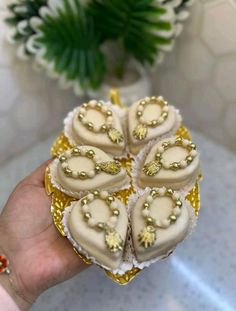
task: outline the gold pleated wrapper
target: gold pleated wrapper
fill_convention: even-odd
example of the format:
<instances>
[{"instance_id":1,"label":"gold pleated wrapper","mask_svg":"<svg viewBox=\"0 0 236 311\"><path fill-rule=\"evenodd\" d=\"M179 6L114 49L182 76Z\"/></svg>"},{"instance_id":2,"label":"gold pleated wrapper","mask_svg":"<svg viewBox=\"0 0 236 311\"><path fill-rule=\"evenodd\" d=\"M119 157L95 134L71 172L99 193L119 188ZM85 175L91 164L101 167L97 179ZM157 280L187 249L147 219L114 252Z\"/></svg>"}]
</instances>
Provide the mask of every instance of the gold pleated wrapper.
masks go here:
<instances>
[{"instance_id":1,"label":"gold pleated wrapper","mask_svg":"<svg viewBox=\"0 0 236 311\"><path fill-rule=\"evenodd\" d=\"M71 197L62 192L53 186L50 179L50 172L48 167L45 173L45 188L48 195L51 196L51 211L54 223L57 229L58 229L62 236L66 236L64 230L63 223L62 225L63 212L71 203L73 201L78 200ZM122 275L114 274L109 271L104 269L105 273L114 281L121 285L125 285L129 283L141 270L138 268L134 267ZM72 147L63 132L56 138L51 148L51 156L56 157L65 151L71 149ZM200 191L199 182L202 177L200 174L198 180L194 187L188 194L186 198L191 204L195 211L195 215L198 216L200 208ZM130 188L115 192L115 196L127 205L129 196L135 192L131 179ZM125 108L120 101L119 94L117 90L110 90L110 99L112 103L120 106L121 107ZM122 165L127 171L130 177L131 168L133 159L129 156L126 158L122 158L120 161ZM182 124L175 134L189 140L191 139L190 134L187 128ZM74 248L75 251L82 260L87 264L91 264L91 261L82 255Z\"/></svg>"}]
</instances>

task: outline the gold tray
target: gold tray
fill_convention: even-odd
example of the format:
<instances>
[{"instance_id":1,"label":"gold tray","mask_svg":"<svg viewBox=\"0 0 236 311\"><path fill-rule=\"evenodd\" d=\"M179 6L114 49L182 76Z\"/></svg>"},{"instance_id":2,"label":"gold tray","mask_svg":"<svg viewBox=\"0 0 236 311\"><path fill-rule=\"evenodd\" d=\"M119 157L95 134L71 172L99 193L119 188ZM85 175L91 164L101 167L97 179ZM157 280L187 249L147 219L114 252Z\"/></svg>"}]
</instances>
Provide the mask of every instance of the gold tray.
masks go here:
<instances>
[{"instance_id":1,"label":"gold tray","mask_svg":"<svg viewBox=\"0 0 236 311\"><path fill-rule=\"evenodd\" d=\"M51 197L51 211L55 225L63 237L65 235L64 228L62 224L63 212L65 208L69 206L72 201L77 200L71 197L70 197L54 187L51 182L49 172L49 166L45 173L45 186L47 194ZM72 148L68 140L62 132L54 142L51 148L51 156L56 157L65 151ZM125 275L114 274L104 269L105 273L114 281L122 285L129 283L141 270L138 268L133 268L124 274ZM197 217L200 209L200 192L199 181L202 177L200 176L194 187L188 194L186 198L191 204L195 211ZM130 188L116 192L115 195L126 204L130 195L135 192L131 180ZM177 129L176 135L180 136L186 139L191 139L190 134L187 128L182 124L178 130ZM126 169L129 175L131 170L132 162L133 161L132 157L122 158L121 162L122 166ZM122 106L118 94L117 90L111 90L110 94L110 98L113 104L117 105ZM78 251L74 249L76 252L83 260L87 265L92 263L82 255L78 253Z\"/></svg>"}]
</instances>

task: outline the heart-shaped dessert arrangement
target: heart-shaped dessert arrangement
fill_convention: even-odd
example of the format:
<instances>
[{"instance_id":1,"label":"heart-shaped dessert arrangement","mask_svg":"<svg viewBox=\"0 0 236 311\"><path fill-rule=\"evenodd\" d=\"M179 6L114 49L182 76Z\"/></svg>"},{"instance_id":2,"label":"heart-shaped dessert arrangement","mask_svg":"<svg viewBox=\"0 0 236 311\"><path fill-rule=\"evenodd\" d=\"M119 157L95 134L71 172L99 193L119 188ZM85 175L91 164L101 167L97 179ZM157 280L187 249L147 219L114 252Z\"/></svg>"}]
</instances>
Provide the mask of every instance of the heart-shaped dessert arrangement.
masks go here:
<instances>
[{"instance_id":1,"label":"heart-shaped dessert arrangement","mask_svg":"<svg viewBox=\"0 0 236 311\"><path fill-rule=\"evenodd\" d=\"M95 263L102 267L111 278L121 284L126 284L140 271L154 262L168 256L175 248L192 230L196 222L199 208L199 188L198 183L200 175L199 155L195 145L190 139L187 129L181 123L181 117L178 111L161 97L147 97L134 103L130 108L120 107L109 102L92 100L71 111L64 121L64 131L52 146L52 154L56 157L47 169L45 180L46 190L52 197L51 209L55 224L61 233L69 239L74 249L86 263Z\"/></svg>"}]
</instances>

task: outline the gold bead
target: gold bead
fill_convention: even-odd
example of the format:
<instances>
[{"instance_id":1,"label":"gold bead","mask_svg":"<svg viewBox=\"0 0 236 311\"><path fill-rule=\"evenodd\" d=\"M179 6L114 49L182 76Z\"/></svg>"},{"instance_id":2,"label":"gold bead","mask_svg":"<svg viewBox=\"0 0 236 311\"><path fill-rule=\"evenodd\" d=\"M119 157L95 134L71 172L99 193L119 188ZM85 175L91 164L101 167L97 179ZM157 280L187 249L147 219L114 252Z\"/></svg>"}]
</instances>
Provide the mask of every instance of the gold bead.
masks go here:
<instances>
[{"instance_id":1,"label":"gold bead","mask_svg":"<svg viewBox=\"0 0 236 311\"><path fill-rule=\"evenodd\" d=\"M87 177L87 176L86 172L83 171L79 173L79 178L82 179L86 179Z\"/></svg>"},{"instance_id":2,"label":"gold bead","mask_svg":"<svg viewBox=\"0 0 236 311\"><path fill-rule=\"evenodd\" d=\"M64 170L64 172L67 176L71 176L72 174L72 170L68 167L67 166Z\"/></svg>"},{"instance_id":3,"label":"gold bead","mask_svg":"<svg viewBox=\"0 0 236 311\"><path fill-rule=\"evenodd\" d=\"M61 163L66 161L67 160L66 156L62 155L59 157L59 160Z\"/></svg>"},{"instance_id":4,"label":"gold bead","mask_svg":"<svg viewBox=\"0 0 236 311\"><path fill-rule=\"evenodd\" d=\"M162 143L163 148L165 149L169 146L169 142L166 142Z\"/></svg>"},{"instance_id":5,"label":"gold bead","mask_svg":"<svg viewBox=\"0 0 236 311\"><path fill-rule=\"evenodd\" d=\"M80 155L80 149L76 147L74 149L73 147L72 154L73 155L77 156Z\"/></svg>"},{"instance_id":6,"label":"gold bead","mask_svg":"<svg viewBox=\"0 0 236 311\"><path fill-rule=\"evenodd\" d=\"M150 207L149 203L145 202L143 205L144 210L145 209Z\"/></svg>"},{"instance_id":7,"label":"gold bead","mask_svg":"<svg viewBox=\"0 0 236 311\"><path fill-rule=\"evenodd\" d=\"M153 198L154 197L157 195L157 191L155 190L151 190L150 194Z\"/></svg>"},{"instance_id":8,"label":"gold bead","mask_svg":"<svg viewBox=\"0 0 236 311\"><path fill-rule=\"evenodd\" d=\"M170 219L171 222L175 222L177 219L178 218L174 215L170 215L169 219Z\"/></svg>"},{"instance_id":9,"label":"gold bead","mask_svg":"<svg viewBox=\"0 0 236 311\"><path fill-rule=\"evenodd\" d=\"M95 172L97 173L101 171L101 167L97 164L95 166Z\"/></svg>"},{"instance_id":10,"label":"gold bead","mask_svg":"<svg viewBox=\"0 0 236 311\"><path fill-rule=\"evenodd\" d=\"M176 140L177 145L178 144L182 144L182 138L181 137L177 137Z\"/></svg>"},{"instance_id":11,"label":"gold bead","mask_svg":"<svg viewBox=\"0 0 236 311\"><path fill-rule=\"evenodd\" d=\"M102 131L100 132L104 132L103 133L107 131L107 126L104 124L103 124L100 129Z\"/></svg>"},{"instance_id":12,"label":"gold bead","mask_svg":"<svg viewBox=\"0 0 236 311\"><path fill-rule=\"evenodd\" d=\"M80 121L83 120L84 116L82 113L79 113L78 116L78 118Z\"/></svg>"},{"instance_id":13,"label":"gold bead","mask_svg":"<svg viewBox=\"0 0 236 311\"><path fill-rule=\"evenodd\" d=\"M102 106L102 104L103 103L99 102L96 104L96 108L99 110L101 110Z\"/></svg>"},{"instance_id":14,"label":"gold bead","mask_svg":"<svg viewBox=\"0 0 236 311\"><path fill-rule=\"evenodd\" d=\"M96 191L93 191L94 196L97 196L95 197L99 196L99 191L95 190Z\"/></svg>"},{"instance_id":15,"label":"gold bead","mask_svg":"<svg viewBox=\"0 0 236 311\"><path fill-rule=\"evenodd\" d=\"M173 195L173 190L169 188L169 189L166 190L166 193L171 196Z\"/></svg>"},{"instance_id":16,"label":"gold bead","mask_svg":"<svg viewBox=\"0 0 236 311\"><path fill-rule=\"evenodd\" d=\"M91 132L93 130L94 126L92 122L89 122L87 125L88 128Z\"/></svg>"},{"instance_id":17,"label":"gold bead","mask_svg":"<svg viewBox=\"0 0 236 311\"><path fill-rule=\"evenodd\" d=\"M115 216L119 216L120 212L118 209L114 209L112 212L113 215Z\"/></svg>"},{"instance_id":18,"label":"gold bead","mask_svg":"<svg viewBox=\"0 0 236 311\"><path fill-rule=\"evenodd\" d=\"M177 162L173 162L170 167L172 170L178 170L179 166L179 164Z\"/></svg>"},{"instance_id":19,"label":"gold bead","mask_svg":"<svg viewBox=\"0 0 236 311\"><path fill-rule=\"evenodd\" d=\"M141 111L137 111L137 115L138 117L142 116L143 113Z\"/></svg>"},{"instance_id":20,"label":"gold bead","mask_svg":"<svg viewBox=\"0 0 236 311\"><path fill-rule=\"evenodd\" d=\"M189 145L192 149L196 150L196 145L193 143L192 143Z\"/></svg>"},{"instance_id":21,"label":"gold bead","mask_svg":"<svg viewBox=\"0 0 236 311\"><path fill-rule=\"evenodd\" d=\"M86 152L86 156L91 159L94 157L95 153L93 150L89 150Z\"/></svg>"},{"instance_id":22,"label":"gold bead","mask_svg":"<svg viewBox=\"0 0 236 311\"><path fill-rule=\"evenodd\" d=\"M105 228L105 224L103 222L99 222L97 225L97 227L99 230L103 230Z\"/></svg>"},{"instance_id":23,"label":"gold bead","mask_svg":"<svg viewBox=\"0 0 236 311\"><path fill-rule=\"evenodd\" d=\"M152 96L151 99L151 101L156 101L157 98L154 96Z\"/></svg>"},{"instance_id":24,"label":"gold bead","mask_svg":"<svg viewBox=\"0 0 236 311\"><path fill-rule=\"evenodd\" d=\"M143 100L139 103L144 106L145 104L146 106L146 101L144 100Z\"/></svg>"},{"instance_id":25,"label":"gold bead","mask_svg":"<svg viewBox=\"0 0 236 311\"><path fill-rule=\"evenodd\" d=\"M88 202L87 198L83 198L85 199L82 199L81 203L83 204L81 205L86 205Z\"/></svg>"},{"instance_id":26,"label":"gold bead","mask_svg":"<svg viewBox=\"0 0 236 311\"><path fill-rule=\"evenodd\" d=\"M191 163L193 160L194 159L190 156L187 156L186 159L187 163Z\"/></svg>"},{"instance_id":27,"label":"gold bead","mask_svg":"<svg viewBox=\"0 0 236 311\"><path fill-rule=\"evenodd\" d=\"M156 161L157 160L160 160L161 158L161 154L159 153L158 152L155 156Z\"/></svg>"},{"instance_id":28,"label":"gold bead","mask_svg":"<svg viewBox=\"0 0 236 311\"><path fill-rule=\"evenodd\" d=\"M157 120L153 120L151 123L151 126L156 126L158 124Z\"/></svg>"},{"instance_id":29,"label":"gold bead","mask_svg":"<svg viewBox=\"0 0 236 311\"><path fill-rule=\"evenodd\" d=\"M182 206L182 202L179 200L177 200L175 204L177 205L175 206L181 207Z\"/></svg>"},{"instance_id":30,"label":"gold bead","mask_svg":"<svg viewBox=\"0 0 236 311\"><path fill-rule=\"evenodd\" d=\"M87 103L84 103L83 102L82 107L86 109L88 106L88 104Z\"/></svg>"},{"instance_id":31,"label":"gold bead","mask_svg":"<svg viewBox=\"0 0 236 311\"><path fill-rule=\"evenodd\" d=\"M91 217L91 213L87 212L84 214L84 218L87 220L89 220Z\"/></svg>"},{"instance_id":32,"label":"gold bead","mask_svg":"<svg viewBox=\"0 0 236 311\"><path fill-rule=\"evenodd\" d=\"M163 118L166 119L168 115L168 113L167 112L163 112L162 115Z\"/></svg>"},{"instance_id":33,"label":"gold bead","mask_svg":"<svg viewBox=\"0 0 236 311\"><path fill-rule=\"evenodd\" d=\"M151 218L150 216L146 218L147 224L149 225L153 224L154 221L152 217Z\"/></svg>"},{"instance_id":34,"label":"gold bead","mask_svg":"<svg viewBox=\"0 0 236 311\"><path fill-rule=\"evenodd\" d=\"M109 203L113 202L115 200L113 196L108 196L107 199Z\"/></svg>"},{"instance_id":35,"label":"gold bead","mask_svg":"<svg viewBox=\"0 0 236 311\"><path fill-rule=\"evenodd\" d=\"M106 113L107 116L112 116L112 111L110 110L109 109Z\"/></svg>"}]
</instances>

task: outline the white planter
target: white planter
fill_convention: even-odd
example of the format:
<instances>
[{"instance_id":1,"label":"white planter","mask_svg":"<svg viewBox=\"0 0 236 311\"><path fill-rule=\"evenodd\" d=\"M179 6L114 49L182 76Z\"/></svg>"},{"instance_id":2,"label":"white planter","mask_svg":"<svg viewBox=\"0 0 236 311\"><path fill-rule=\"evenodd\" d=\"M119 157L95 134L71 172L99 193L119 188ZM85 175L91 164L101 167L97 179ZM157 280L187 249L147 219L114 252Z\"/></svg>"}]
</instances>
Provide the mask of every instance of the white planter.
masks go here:
<instances>
[{"instance_id":1,"label":"white planter","mask_svg":"<svg viewBox=\"0 0 236 311\"><path fill-rule=\"evenodd\" d=\"M114 88L119 90L120 97L122 102L126 105L131 105L135 101L146 96L151 96L151 79L149 74L145 68L138 63L132 62L128 67L127 73L125 75L124 81L120 81L113 78L115 77L109 76L106 78L106 82L96 91L90 89L87 93L90 98L101 99L108 99L109 91Z\"/></svg>"}]
</instances>

